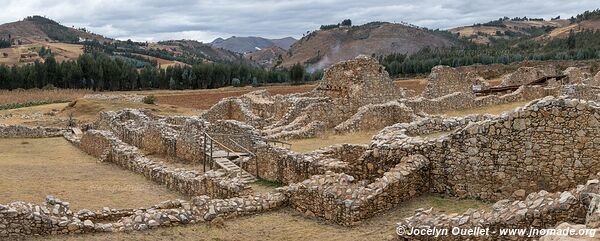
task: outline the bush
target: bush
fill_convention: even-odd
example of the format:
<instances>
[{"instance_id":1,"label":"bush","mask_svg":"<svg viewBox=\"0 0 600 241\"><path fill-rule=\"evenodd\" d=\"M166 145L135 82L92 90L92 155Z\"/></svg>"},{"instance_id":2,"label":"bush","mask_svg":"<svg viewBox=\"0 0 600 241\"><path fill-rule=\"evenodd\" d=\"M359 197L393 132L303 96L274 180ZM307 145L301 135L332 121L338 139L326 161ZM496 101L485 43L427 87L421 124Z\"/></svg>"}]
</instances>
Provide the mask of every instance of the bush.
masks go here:
<instances>
[{"instance_id":1,"label":"bush","mask_svg":"<svg viewBox=\"0 0 600 241\"><path fill-rule=\"evenodd\" d=\"M142 100L143 103L148 104L155 104L156 100L156 97L153 95L147 95L149 96L145 96Z\"/></svg>"},{"instance_id":2,"label":"bush","mask_svg":"<svg viewBox=\"0 0 600 241\"><path fill-rule=\"evenodd\" d=\"M48 84L43 87L42 86L42 90L56 90L57 88L52 84Z\"/></svg>"}]
</instances>

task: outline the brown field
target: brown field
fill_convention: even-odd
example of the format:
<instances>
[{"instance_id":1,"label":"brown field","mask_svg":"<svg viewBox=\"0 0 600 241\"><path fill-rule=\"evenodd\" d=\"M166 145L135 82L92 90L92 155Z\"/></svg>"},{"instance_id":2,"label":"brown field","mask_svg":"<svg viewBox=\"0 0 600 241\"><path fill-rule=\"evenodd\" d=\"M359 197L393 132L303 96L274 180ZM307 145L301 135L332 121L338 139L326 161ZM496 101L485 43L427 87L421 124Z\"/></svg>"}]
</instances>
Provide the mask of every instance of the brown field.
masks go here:
<instances>
[{"instance_id":1,"label":"brown field","mask_svg":"<svg viewBox=\"0 0 600 241\"><path fill-rule=\"evenodd\" d=\"M0 169L4 170L0 174L0 203L4 204L14 201L25 201L35 203L41 203L47 195L52 195L70 203L74 211L81 208L94 209L100 209L105 206L113 208L129 208L146 207L170 199L181 198L182 196L150 181L140 175L134 174L115 165L103 163L97 163L96 159L84 153L63 138L46 138L42 139L0 139Z\"/></svg>"},{"instance_id":2,"label":"brown field","mask_svg":"<svg viewBox=\"0 0 600 241\"><path fill-rule=\"evenodd\" d=\"M339 134L329 133L322 137L313 138L287 141L292 145L290 150L297 152L308 152L333 145L346 143L347 144L367 144L371 142L373 136L377 134L380 130L375 130L371 131L363 131L346 134Z\"/></svg>"},{"instance_id":3,"label":"brown field","mask_svg":"<svg viewBox=\"0 0 600 241\"><path fill-rule=\"evenodd\" d=\"M452 117L456 117L465 116L473 114L486 114L499 115L503 113L525 105L530 102L527 101L523 102L516 102L498 105L475 108L462 110L450 111L442 113L438 113L440 114Z\"/></svg>"},{"instance_id":4,"label":"brown field","mask_svg":"<svg viewBox=\"0 0 600 241\"><path fill-rule=\"evenodd\" d=\"M410 90L415 91L415 94L419 94L423 92L425 89L427 85L427 79L425 78L416 78L414 79L400 80L396 80L394 81L396 85L396 86Z\"/></svg>"},{"instance_id":5,"label":"brown field","mask_svg":"<svg viewBox=\"0 0 600 241\"><path fill-rule=\"evenodd\" d=\"M72 236L53 236L43 237L43 240L67 240L71 241L80 240L232 240L338 240L342 241L351 240L387 240L394 236L395 224L403 218L413 215L415 209L433 207L434 212L441 213L461 213L471 208L489 210L491 205L474 200L461 200L433 195L425 195L410 200L395 208L363 221L360 225L350 228L327 223L319 219L307 218L295 211L288 208L261 214L225 220L225 228L215 228L203 223L169 228L164 228L142 232L93 234Z\"/></svg>"},{"instance_id":6,"label":"brown field","mask_svg":"<svg viewBox=\"0 0 600 241\"><path fill-rule=\"evenodd\" d=\"M10 117L0 119L0 124L26 125L31 126L43 126L66 127L67 121L71 116L81 122L90 122L95 120L100 112L105 111L114 111L126 108L142 108L147 109L154 113L162 115L197 115L200 113L198 110L170 105L150 105L138 102L132 102L109 100L78 99L75 103L66 103L52 104L7 110L0 110L0 117L4 115L11 115ZM32 115L36 118L31 118Z\"/></svg>"},{"instance_id":7,"label":"brown field","mask_svg":"<svg viewBox=\"0 0 600 241\"><path fill-rule=\"evenodd\" d=\"M30 39L31 43L15 46L10 48L0 49L0 64L13 65L19 65L28 63L21 61L21 54L31 52L38 52L41 47L43 47L51 49L57 61L60 62L67 60L71 60L76 59L83 54L83 45L79 44L73 44L54 42L47 42L43 40L38 40ZM38 57L37 58L31 59L28 62L32 62L36 60L43 62L43 58ZM2 53L6 53L9 55L7 57L3 57Z\"/></svg>"},{"instance_id":8,"label":"brown field","mask_svg":"<svg viewBox=\"0 0 600 241\"><path fill-rule=\"evenodd\" d=\"M256 87L257 88L249 87L229 87L217 89L203 90L175 91L164 91L160 90L147 92L141 92L145 94L153 94L157 99L158 103L162 104L166 104L189 108L205 110L209 108L224 98L238 96L254 91L266 89L271 95L281 94L285 94L306 92L312 90L316 85L299 85L295 86L285 85L280 86Z\"/></svg>"},{"instance_id":9,"label":"brown field","mask_svg":"<svg viewBox=\"0 0 600 241\"><path fill-rule=\"evenodd\" d=\"M4 90L0 90L0 105L3 104L30 102L63 101L72 101L81 98L86 95L93 92L89 90L69 89L46 90L34 89L29 90L13 91Z\"/></svg>"}]
</instances>

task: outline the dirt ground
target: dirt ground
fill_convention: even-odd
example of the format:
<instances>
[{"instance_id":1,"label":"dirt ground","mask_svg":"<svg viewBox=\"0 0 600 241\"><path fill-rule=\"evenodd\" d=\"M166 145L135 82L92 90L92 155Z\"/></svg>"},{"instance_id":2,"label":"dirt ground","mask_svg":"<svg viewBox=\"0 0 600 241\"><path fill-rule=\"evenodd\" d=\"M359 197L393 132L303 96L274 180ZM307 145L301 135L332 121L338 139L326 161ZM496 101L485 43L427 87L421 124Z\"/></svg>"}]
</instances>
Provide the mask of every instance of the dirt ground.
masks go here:
<instances>
[{"instance_id":1,"label":"dirt ground","mask_svg":"<svg viewBox=\"0 0 600 241\"><path fill-rule=\"evenodd\" d=\"M331 133L327 134L322 137L295 140L287 141L288 143L292 144L291 149L293 151L302 153L316 150L322 148L337 144L367 144L371 142L373 136L377 134L380 130L375 130L371 131L363 131L346 134L337 134Z\"/></svg>"},{"instance_id":2,"label":"dirt ground","mask_svg":"<svg viewBox=\"0 0 600 241\"><path fill-rule=\"evenodd\" d=\"M265 89L272 95L298 93L310 91L316 86L314 85L299 85L295 86L284 85L280 86L256 87L257 88L249 87L229 87L217 89L207 90L174 91L159 91L143 92L143 93L156 95L158 103L165 104L174 105L182 107L206 110L224 98L231 97L240 96L250 92Z\"/></svg>"},{"instance_id":3,"label":"dirt ground","mask_svg":"<svg viewBox=\"0 0 600 241\"><path fill-rule=\"evenodd\" d=\"M76 211L82 208L99 210L103 207L120 208L128 208L147 207L166 200L182 198L180 194L148 180L144 177L130 172L115 165L104 163L98 163L95 158L84 153L61 137L59 138L25 139L0 139L0 191L0 203L5 204L14 201L25 201L35 203L41 203L47 195L52 195L64 201L70 202L72 209Z\"/></svg>"},{"instance_id":4,"label":"dirt ground","mask_svg":"<svg viewBox=\"0 0 600 241\"><path fill-rule=\"evenodd\" d=\"M529 101L525 101L523 102L516 102L498 105L475 108L462 110L457 110L445 112L440 114L452 117L456 117L465 116L473 114L486 114L499 115L506 112L516 109L514 108L525 106Z\"/></svg>"},{"instance_id":5,"label":"dirt ground","mask_svg":"<svg viewBox=\"0 0 600 241\"><path fill-rule=\"evenodd\" d=\"M160 104L156 105L150 105L138 102L133 102L110 100L102 100L80 99L73 103L65 103L51 104L29 107L7 110L0 110L0 124L38 126L66 127L68 121L71 116L81 122L91 122L95 120L100 112L105 111L114 111L126 108L143 108L160 115L183 115L187 116L194 115L199 115L201 111L199 110L171 105Z\"/></svg>"},{"instance_id":6,"label":"dirt ground","mask_svg":"<svg viewBox=\"0 0 600 241\"><path fill-rule=\"evenodd\" d=\"M0 90L0 105L5 104L17 103L30 102L38 102L61 101L72 101L81 98L87 94L91 93L93 92L88 90L72 89L43 90L37 89L31 89L33 90L16 91Z\"/></svg>"},{"instance_id":7,"label":"dirt ground","mask_svg":"<svg viewBox=\"0 0 600 241\"><path fill-rule=\"evenodd\" d=\"M413 215L415 209L433 207L433 211L439 213L461 213L471 208L490 210L490 204L474 200L461 200L433 195L425 195L406 202L393 209L377 215L370 219L365 220L357 226L350 228L331 224L315 218L308 218L293 210L288 208L250 216L240 217L225 220L225 228L215 228L203 223L169 228L164 228L141 232L80 235L76 236L54 236L44 237L43 240L65 240L69 241L84 240L210 240L302 240L330 240L334 241L363 240L387 240L394 236L395 224L403 218Z\"/></svg>"}]
</instances>

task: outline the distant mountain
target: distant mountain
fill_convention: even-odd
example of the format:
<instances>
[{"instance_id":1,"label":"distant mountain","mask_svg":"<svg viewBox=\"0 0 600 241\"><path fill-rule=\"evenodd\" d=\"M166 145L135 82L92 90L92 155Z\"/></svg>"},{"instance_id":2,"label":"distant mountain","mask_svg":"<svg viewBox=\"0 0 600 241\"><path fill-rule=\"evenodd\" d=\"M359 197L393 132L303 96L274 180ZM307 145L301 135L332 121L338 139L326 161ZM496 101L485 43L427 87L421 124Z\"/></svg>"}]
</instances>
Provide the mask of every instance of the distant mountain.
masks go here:
<instances>
[{"instance_id":1,"label":"distant mountain","mask_svg":"<svg viewBox=\"0 0 600 241\"><path fill-rule=\"evenodd\" d=\"M220 38L215 39L211 44L211 45L216 47L226 49L235 52L244 54L253 52L257 51L261 49L269 48L274 46L279 47L286 50L289 49L292 44L297 41L295 38L289 37L278 39L268 39L260 37L236 37L234 36L226 39Z\"/></svg>"},{"instance_id":2,"label":"distant mountain","mask_svg":"<svg viewBox=\"0 0 600 241\"><path fill-rule=\"evenodd\" d=\"M31 43L39 41L53 41L71 43L75 43L85 39L90 40L97 40L101 42L108 42L113 41L100 35L88 32L84 29L77 29L64 26L53 20L39 16L31 16L19 21L0 25L0 39L9 39L9 37L14 41L19 41L22 43Z\"/></svg>"},{"instance_id":3,"label":"distant mountain","mask_svg":"<svg viewBox=\"0 0 600 241\"><path fill-rule=\"evenodd\" d=\"M382 22L373 22L359 26L340 26L312 32L293 44L283 57L282 67L289 67L296 63L300 63L311 68L321 69L337 62L352 59L361 54L370 55L386 55L394 53L410 54L414 53L423 48L427 47L438 48L452 46L457 39L451 35L407 25Z\"/></svg>"}]
</instances>

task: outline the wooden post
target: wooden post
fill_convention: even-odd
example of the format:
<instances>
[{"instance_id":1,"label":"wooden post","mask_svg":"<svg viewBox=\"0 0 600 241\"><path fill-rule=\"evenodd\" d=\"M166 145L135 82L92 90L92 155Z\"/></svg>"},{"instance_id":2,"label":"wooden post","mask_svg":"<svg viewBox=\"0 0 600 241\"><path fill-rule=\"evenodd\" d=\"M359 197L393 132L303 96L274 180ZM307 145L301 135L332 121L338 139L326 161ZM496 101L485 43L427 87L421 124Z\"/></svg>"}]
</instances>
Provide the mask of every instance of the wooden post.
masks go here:
<instances>
[{"instance_id":1,"label":"wooden post","mask_svg":"<svg viewBox=\"0 0 600 241\"><path fill-rule=\"evenodd\" d=\"M211 138L210 147L210 169L213 170L213 161L214 163L213 156L213 142Z\"/></svg>"}]
</instances>

